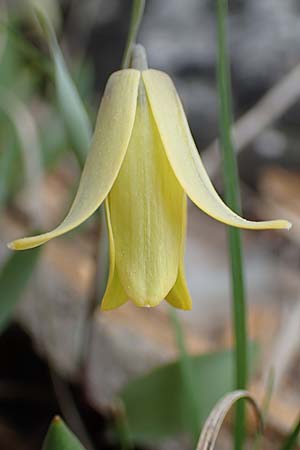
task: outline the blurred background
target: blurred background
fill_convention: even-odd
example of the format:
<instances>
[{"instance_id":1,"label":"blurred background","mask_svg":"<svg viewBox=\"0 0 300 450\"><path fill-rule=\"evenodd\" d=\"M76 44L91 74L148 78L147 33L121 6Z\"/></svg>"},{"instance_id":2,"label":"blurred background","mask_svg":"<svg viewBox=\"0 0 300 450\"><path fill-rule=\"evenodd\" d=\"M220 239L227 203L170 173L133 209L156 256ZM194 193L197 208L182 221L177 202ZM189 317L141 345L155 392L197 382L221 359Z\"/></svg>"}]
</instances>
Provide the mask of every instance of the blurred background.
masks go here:
<instances>
[{"instance_id":1,"label":"blurred background","mask_svg":"<svg viewBox=\"0 0 300 450\"><path fill-rule=\"evenodd\" d=\"M94 243L98 233L95 219L90 220L78 230L47 244L43 249L12 257L6 243L33 230L47 230L60 221L75 193L80 171L56 97L52 62L47 44L40 34L28 3L22 0L0 0L0 403L0 450L39 450L53 414L61 414L88 450L121 448L191 449L188 428L179 411L183 395L180 384L168 384L180 375L172 375L163 383L159 377L146 382L144 376L155 372L157 366L176 361L178 352L166 305L149 310L139 309L130 304L108 313L90 315L88 303L95 274L96 249ZM298 0L236 0L230 2L229 28L235 125L234 134L238 156L244 216L250 219L285 218L294 223L291 232L243 232L250 337L255 347L251 389L261 400L271 368L275 377L267 431L267 445L274 449L299 415L300 337L300 283L299 279L300 245L300 7ZM165 71L172 77L185 107L191 128L204 162L218 190L222 195L222 179L219 168L220 159L214 142L218 135L218 99L216 87L216 23L214 2L210 0L148 0L138 40L146 47L150 67ZM199 400L202 417L206 417L214 402L232 386L231 347L230 281L225 228L189 204L189 215L186 260L187 277L194 304L192 312L179 313L188 348L199 371ZM93 124L105 84L110 74L120 68L130 20L131 0L40 0L54 27L69 70ZM123 435L130 436L130 444L122 442ZM86 326L88 330L88 347L86 343ZM136 377L143 381L134 385Z\"/></svg>"}]
</instances>

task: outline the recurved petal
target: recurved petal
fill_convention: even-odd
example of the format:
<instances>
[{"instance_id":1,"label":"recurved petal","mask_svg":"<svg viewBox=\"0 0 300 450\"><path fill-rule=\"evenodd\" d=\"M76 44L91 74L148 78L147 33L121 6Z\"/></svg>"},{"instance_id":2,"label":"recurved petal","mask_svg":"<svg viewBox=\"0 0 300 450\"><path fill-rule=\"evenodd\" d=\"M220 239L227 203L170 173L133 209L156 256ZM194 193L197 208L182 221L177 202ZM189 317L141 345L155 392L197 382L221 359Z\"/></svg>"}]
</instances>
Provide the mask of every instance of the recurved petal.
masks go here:
<instances>
[{"instance_id":1,"label":"recurved petal","mask_svg":"<svg viewBox=\"0 0 300 450\"><path fill-rule=\"evenodd\" d=\"M109 203L106 198L105 203L106 218L109 237L109 251L110 255L109 272L109 277L106 289L101 304L101 309L107 311L118 307L127 302L128 298L122 286L116 269L115 258L115 247L111 224L109 207Z\"/></svg>"},{"instance_id":2,"label":"recurved petal","mask_svg":"<svg viewBox=\"0 0 300 450\"><path fill-rule=\"evenodd\" d=\"M184 267L184 259L185 247L186 233L187 205L186 197L184 197L182 213L182 232L181 251L177 279L174 286L166 297L166 300L173 306L180 309L188 310L192 309L192 300L187 286Z\"/></svg>"},{"instance_id":3,"label":"recurved petal","mask_svg":"<svg viewBox=\"0 0 300 450\"><path fill-rule=\"evenodd\" d=\"M154 70L147 70L141 73L144 82L151 107L168 159L178 180L189 197L199 208L212 217L221 222L235 227L251 229L288 229L292 226L287 220L277 220L257 222L247 220L239 216L235 213L224 203L215 190L210 180L199 155L189 128L185 114L182 105L172 81L165 73Z\"/></svg>"},{"instance_id":4,"label":"recurved petal","mask_svg":"<svg viewBox=\"0 0 300 450\"><path fill-rule=\"evenodd\" d=\"M133 69L128 69L113 73L108 81L101 103L90 151L87 158L76 196L68 214L61 224L52 231L36 236L16 240L9 244L10 249L21 250L36 247L75 228L91 216L107 196L117 176L126 153L134 122L136 110L138 88L140 77L140 72Z\"/></svg>"}]
</instances>

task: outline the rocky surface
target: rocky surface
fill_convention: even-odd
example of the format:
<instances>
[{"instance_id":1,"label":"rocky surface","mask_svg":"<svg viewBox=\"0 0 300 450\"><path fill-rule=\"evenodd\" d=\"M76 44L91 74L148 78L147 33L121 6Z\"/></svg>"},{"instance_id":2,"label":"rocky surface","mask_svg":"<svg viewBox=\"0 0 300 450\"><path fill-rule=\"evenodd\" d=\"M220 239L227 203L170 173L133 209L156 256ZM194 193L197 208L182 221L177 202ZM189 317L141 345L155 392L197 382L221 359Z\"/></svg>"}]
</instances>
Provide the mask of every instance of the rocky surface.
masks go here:
<instances>
[{"instance_id":1,"label":"rocky surface","mask_svg":"<svg viewBox=\"0 0 300 450\"><path fill-rule=\"evenodd\" d=\"M300 61L300 49L298 44L300 37L300 8L297 0L263 0L233 1L229 21L229 34L231 53L234 96L237 116L255 103L263 93ZM214 2L210 1L187 0L183 2L179 0L170 0L163 2L151 0L148 4L141 35L141 39L147 47L151 65L170 72L186 86L183 95L191 113L204 113L207 107L206 100L202 104L200 92L198 102L191 96L185 95L186 91L196 91L195 83L201 84L207 95L214 90L215 82L214 78L216 54L216 26Z\"/></svg>"},{"instance_id":2,"label":"rocky surface","mask_svg":"<svg viewBox=\"0 0 300 450\"><path fill-rule=\"evenodd\" d=\"M192 130L200 150L210 143L218 134L218 106L215 77L216 55L216 33L215 2L211 0L163 0L148 0L139 38L140 42L146 46L151 67L167 71L173 78L187 111ZM300 9L298 0L236 0L230 2L229 31L235 118L239 117L251 107L256 104L259 99L300 61ZM94 21L87 33L83 26L82 16L88 14L85 7L78 5L77 24L73 25L73 38L77 43L77 47L87 44L88 51L96 67L96 86L102 90L109 74L119 67L125 43L131 4L130 0L115 0L108 4L104 1L97 3L98 7L94 7ZM294 144L295 135L300 138L298 128L300 116L300 101L282 116L282 118L275 126L277 137L275 147L281 149L282 153L270 150L273 140L264 141L263 150L261 140L255 141L251 147L251 169L254 170L263 161L285 162L289 166L299 166L300 160ZM249 157L245 164L249 167ZM282 141L287 142L283 149Z\"/></svg>"}]
</instances>

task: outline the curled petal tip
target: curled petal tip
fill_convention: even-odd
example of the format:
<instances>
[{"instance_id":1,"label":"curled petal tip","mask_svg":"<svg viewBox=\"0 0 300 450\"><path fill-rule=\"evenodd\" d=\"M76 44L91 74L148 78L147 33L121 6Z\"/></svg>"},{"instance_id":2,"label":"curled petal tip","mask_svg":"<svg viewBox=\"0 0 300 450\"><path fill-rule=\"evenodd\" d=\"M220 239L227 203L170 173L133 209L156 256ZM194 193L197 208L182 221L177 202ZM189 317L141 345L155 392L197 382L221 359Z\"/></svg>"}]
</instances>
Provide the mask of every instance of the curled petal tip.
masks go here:
<instances>
[{"instance_id":1,"label":"curled petal tip","mask_svg":"<svg viewBox=\"0 0 300 450\"><path fill-rule=\"evenodd\" d=\"M273 220L275 221L271 221L273 230L274 229L277 229L290 230L292 226L292 225L289 221L285 220Z\"/></svg>"},{"instance_id":2,"label":"curled petal tip","mask_svg":"<svg viewBox=\"0 0 300 450\"><path fill-rule=\"evenodd\" d=\"M22 239L20 239L8 243L7 246L10 250L20 250L27 249L27 247L23 245L22 244Z\"/></svg>"},{"instance_id":3,"label":"curled petal tip","mask_svg":"<svg viewBox=\"0 0 300 450\"><path fill-rule=\"evenodd\" d=\"M38 236L31 237L27 238L24 238L18 239L8 243L7 246L9 249L18 251L21 250L26 250L34 248L38 246L47 241L47 239L40 239L45 235L40 235Z\"/></svg>"},{"instance_id":4,"label":"curled petal tip","mask_svg":"<svg viewBox=\"0 0 300 450\"><path fill-rule=\"evenodd\" d=\"M286 223L286 229L289 230L292 228L292 223L291 223L287 221L285 221Z\"/></svg>"}]
</instances>

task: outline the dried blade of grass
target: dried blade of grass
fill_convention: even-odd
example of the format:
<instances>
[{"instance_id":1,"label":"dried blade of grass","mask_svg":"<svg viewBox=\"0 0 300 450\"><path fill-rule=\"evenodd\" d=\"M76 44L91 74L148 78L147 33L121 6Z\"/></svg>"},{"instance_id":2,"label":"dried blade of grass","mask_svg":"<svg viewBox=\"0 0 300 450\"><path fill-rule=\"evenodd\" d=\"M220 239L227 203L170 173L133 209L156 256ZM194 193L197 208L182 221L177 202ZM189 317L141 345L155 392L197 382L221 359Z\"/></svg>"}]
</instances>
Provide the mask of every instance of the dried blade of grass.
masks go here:
<instances>
[{"instance_id":1,"label":"dried blade of grass","mask_svg":"<svg viewBox=\"0 0 300 450\"><path fill-rule=\"evenodd\" d=\"M255 400L252 395L248 392L243 390L238 390L230 393L223 397L214 407L205 423L200 436L196 450L210 450L214 449L217 438L225 418L227 414L231 408L238 400L243 399L247 400L253 408L257 418L257 425L258 431L262 433L263 427L263 422L260 410Z\"/></svg>"},{"instance_id":2,"label":"dried blade of grass","mask_svg":"<svg viewBox=\"0 0 300 450\"><path fill-rule=\"evenodd\" d=\"M273 368L271 368L268 375L265 392L261 408L261 415L264 422L265 423L266 423L271 401L272 396L274 389L274 385L275 373ZM263 435L262 432L258 432L254 442L253 449L254 450L258 450L262 448Z\"/></svg>"},{"instance_id":3,"label":"dried blade of grass","mask_svg":"<svg viewBox=\"0 0 300 450\"><path fill-rule=\"evenodd\" d=\"M275 391L279 389L287 374L299 350L299 345L300 331L299 327L300 307L300 299L291 307L287 307L284 311L278 335L276 339L266 367L266 373L269 373L270 369L274 369L274 389Z\"/></svg>"},{"instance_id":4,"label":"dried blade of grass","mask_svg":"<svg viewBox=\"0 0 300 450\"><path fill-rule=\"evenodd\" d=\"M78 435L85 448L82 448L82 450L96 450L87 430L85 424L82 419L79 411L76 404L71 391L68 385L49 365L49 370L55 394L58 401L59 405L68 424ZM73 442L73 447L67 447L66 450L71 448L76 450ZM77 450L81 450L79 446ZM49 449L47 447L43 450ZM59 450L65 450L63 449L56 449Z\"/></svg>"},{"instance_id":5,"label":"dried blade of grass","mask_svg":"<svg viewBox=\"0 0 300 450\"><path fill-rule=\"evenodd\" d=\"M235 144L235 149L237 154L245 150L250 143L254 141L257 136L277 120L292 106L299 100L300 94L300 64L298 64L272 87L254 106L236 121L232 128L232 134ZM202 155L203 161L211 178L217 177L220 167L219 146L217 139L205 149Z\"/></svg>"}]
</instances>

